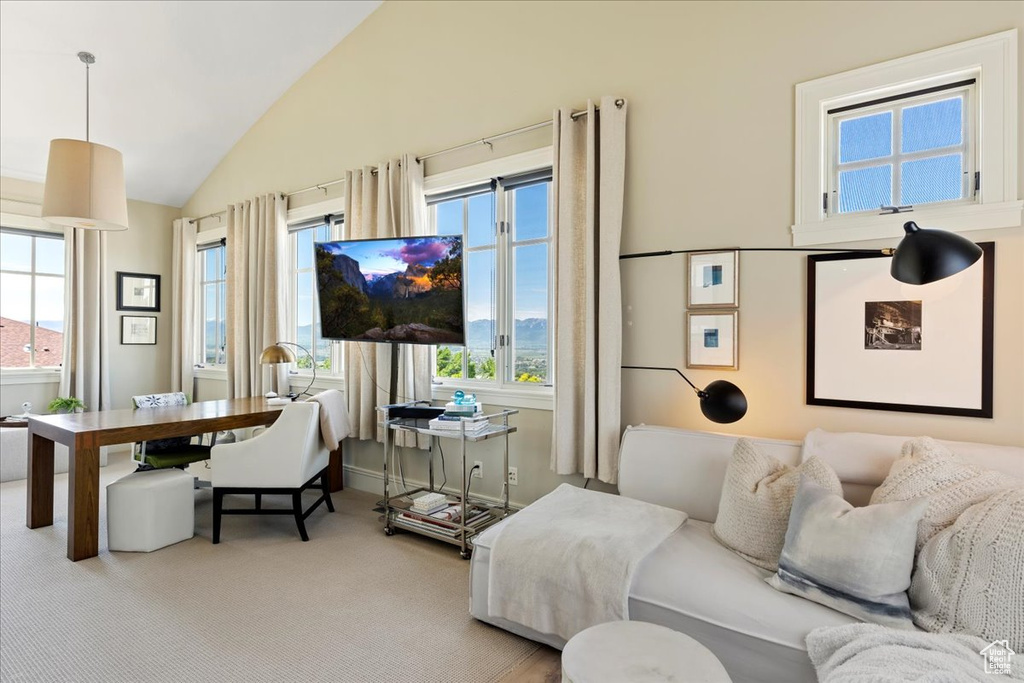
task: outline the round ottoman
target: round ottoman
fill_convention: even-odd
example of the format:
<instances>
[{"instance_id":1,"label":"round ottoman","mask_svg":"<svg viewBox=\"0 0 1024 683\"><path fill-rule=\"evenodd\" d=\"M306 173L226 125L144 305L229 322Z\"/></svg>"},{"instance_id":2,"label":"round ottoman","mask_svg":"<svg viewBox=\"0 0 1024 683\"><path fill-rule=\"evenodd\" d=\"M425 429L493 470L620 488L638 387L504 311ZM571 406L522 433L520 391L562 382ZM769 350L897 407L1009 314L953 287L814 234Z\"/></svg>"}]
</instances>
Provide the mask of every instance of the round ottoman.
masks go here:
<instances>
[{"instance_id":1,"label":"round ottoman","mask_svg":"<svg viewBox=\"0 0 1024 683\"><path fill-rule=\"evenodd\" d=\"M720 662L709 650L687 635L655 624L635 621L619 621L600 624L582 631L568 641L562 652L562 682L567 683L619 683L627 681L631 683L677 682L682 683L730 683L731 679Z\"/></svg>"}]
</instances>

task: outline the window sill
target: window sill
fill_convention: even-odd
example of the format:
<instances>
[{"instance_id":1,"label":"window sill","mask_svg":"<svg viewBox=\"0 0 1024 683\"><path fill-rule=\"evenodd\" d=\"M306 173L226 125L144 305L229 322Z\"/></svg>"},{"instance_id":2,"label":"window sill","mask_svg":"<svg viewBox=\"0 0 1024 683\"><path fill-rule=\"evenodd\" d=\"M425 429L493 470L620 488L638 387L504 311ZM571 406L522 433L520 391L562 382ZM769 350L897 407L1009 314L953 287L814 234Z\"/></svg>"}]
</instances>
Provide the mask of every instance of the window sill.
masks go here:
<instances>
[{"instance_id":1,"label":"window sill","mask_svg":"<svg viewBox=\"0 0 1024 683\"><path fill-rule=\"evenodd\" d=\"M15 385L59 383L60 377L60 368L5 368L0 370L0 384L5 385Z\"/></svg>"},{"instance_id":2,"label":"window sill","mask_svg":"<svg viewBox=\"0 0 1024 683\"><path fill-rule=\"evenodd\" d=\"M316 389L333 389L341 391L345 390L344 376L318 374L314 383L310 388L310 392ZM312 378L312 374L298 373L291 373L288 378L288 383L292 389L304 389L309 383Z\"/></svg>"},{"instance_id":3,"label":"window sill","mask_svg":"<svg viewBox=\"0 0 1024 683\"><path fill-rule=\"evenodd\" d=\"M193 377L200 379L209 379L226 381L226 366L205 366L207 367L193 368Z\"/></svg>"},{"instance_id":4,"label":"window sill","mask_svg":"<svg viewBox=\"0 0 1024 683\"><path fill-rule=\"evenodd\" d=\"M847 217L838 217L792 226L793 243L795 247L869 240L899 238L903 233L902 226L907 221L914 220L921 228L935 228L955 232L1021 227L1023 201L1012 201L989 204L974 204L920 209L904 213L879 215L862 215Z\"/></svg>"},{"instance_id":5,"label":"window sill","mask_svg":"<svg viewBox=\"0 0 1024 683\"><path fill-rule=\"evenodd\" d=\"M549 411L553 410L554 393L552 387L502 389L480 386L466 383L458 384L445 382L440 384L432 384L432 400L439 402L449 402L455 390L461 389L467 393L474 393L480 403L499 407L532 409Z\"/></svg>"}]
</instances>

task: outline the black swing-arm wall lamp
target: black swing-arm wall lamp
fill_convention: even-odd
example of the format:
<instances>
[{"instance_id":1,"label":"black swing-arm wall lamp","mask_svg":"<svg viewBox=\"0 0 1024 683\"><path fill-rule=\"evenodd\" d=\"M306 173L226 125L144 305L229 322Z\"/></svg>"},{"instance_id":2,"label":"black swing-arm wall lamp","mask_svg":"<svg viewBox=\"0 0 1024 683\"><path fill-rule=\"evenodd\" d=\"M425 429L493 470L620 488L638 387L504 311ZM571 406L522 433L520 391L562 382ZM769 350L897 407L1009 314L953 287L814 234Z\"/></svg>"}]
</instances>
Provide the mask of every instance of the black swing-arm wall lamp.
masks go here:
<instances>
[{"instance_id":1,"label":"black swing-arm wall lamp","mask_svg":"<svg viewBox=\"0 0 1024 683\"><path fill-rule=\"evenodd\" d=\"M890 272L893 278L901 282L914 285L928 284L962 272L979 260L983 252L978 245L959 235L938 229L922 229L911 220L903 225L906 234L896 248L872 249L838 249L787 247L773 248L728 248L733 251L770 252L806 252L865 253L892 256ZM747 398L736 385L724 380L715 380L702 389L693 384L679 369L668 367L622 365L623 369L675 371L692 387L699 399L702 413L711 421L722 424L732 423L742 418L747 410ZM727 249L704 249L656 251L621 255L620 260L724 250Z\"/></svg>"}]
</instances>

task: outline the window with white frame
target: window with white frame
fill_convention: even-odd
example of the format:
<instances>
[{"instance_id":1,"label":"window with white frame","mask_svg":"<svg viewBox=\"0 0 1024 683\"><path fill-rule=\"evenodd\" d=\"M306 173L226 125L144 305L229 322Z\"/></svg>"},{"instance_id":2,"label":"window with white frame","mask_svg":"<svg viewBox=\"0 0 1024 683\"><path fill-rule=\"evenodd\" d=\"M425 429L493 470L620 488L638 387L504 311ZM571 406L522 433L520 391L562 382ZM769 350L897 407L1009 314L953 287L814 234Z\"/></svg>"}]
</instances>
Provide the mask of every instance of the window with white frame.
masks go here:
<instances>
[{"instance_id":1,"label":"window with white frame","mask_svg":"<svg viewBox=\"0 0 1024 683\"><path fill-rule=\"evenodd\" d=\"M902 211L942 202L973 202L979 189L980 175L975 171L976 131L972 109L975 83L974 79L829 109L829 189L822 197L828 215L845 214L864 211Z\"/></svg>"},{"instance_id":2,"label":"window with white frame","mask_svg":"<svg viewBox=\"0 0 1024 683\"><path fill-rule=\"evenodd\" d=\"M300 374L311 369L311 364L315 361L318 374L342 375L342 346L322 337L315 267L314 243L341 239L344 220L339 216L328 215L323 217L289 224L289 288L290 298L287 325L290 337L285 341L291 341L308 350L313 360L301 352L296 354L296 368Z\"/></svg>"},{"instance_id":3,"label":"window with white frame","mask_svg":"<svg viewBox=\"0 0 1024 683\"><path fill-rule=\"evenodd\" d=\"M463 236L466 346L437 346L435 376L439 382L457 380L459 384L474 384L497 389L530 386L551 386L553 379L551 360L552 311L551 298L551 218L552 194L550 169L491 180L487 183L427 197L431 230L438 235L459 235Z\"/></svg>"},{"instance_id":4,"label":"window with white frame","mask_svg":"<svg viewBox=\"0 0 1024 683\"><path fill-rule=\"evenodd\" d=\"M213 367L226 365L226 248L223 240L199 245L197 255L198 291L198 304L196 308L198 323L196 327L198 340L197 350L199 357L198 363L204 366Z\"/></svg>"},{"instance_id":5,"label":"window with white frame","mask_svg":"<svg viewBox=\"0 0 1024 683\"><path fill-rule=\"evenodd\" d=\"M65 314L64 305L64 242L63 235L3 227L0 231L0 367L11 368L54 367L61 365Z\"/></svg>"},{"instance_id":6,"label":"window with white frame","mask_svg":"<svg viewBox=\"0 0 1024 683\"><path fill-rule=\"evenodd\" d=\"M901 236L903 223L912 218L919 226L961 231L1021 226L1021 203L1017 185L1017 30L1012 30L799 84L796 88L796 147L793 244L799 246Z\"/></svg>"}]
</instances>

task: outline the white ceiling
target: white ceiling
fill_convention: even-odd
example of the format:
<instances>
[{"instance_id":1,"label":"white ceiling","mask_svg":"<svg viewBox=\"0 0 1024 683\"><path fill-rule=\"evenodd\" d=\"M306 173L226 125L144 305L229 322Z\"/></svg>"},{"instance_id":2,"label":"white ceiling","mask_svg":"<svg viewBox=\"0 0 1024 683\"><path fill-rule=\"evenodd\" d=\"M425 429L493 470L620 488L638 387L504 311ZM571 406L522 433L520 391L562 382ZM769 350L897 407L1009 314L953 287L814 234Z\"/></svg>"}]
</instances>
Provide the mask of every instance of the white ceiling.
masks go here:
<instances>
[{"instance_id":1,"label":"white ceiling","mask_svg":"<svg viewBox=\"0 0 1024 683\"><path fill-rule=\"evenodd\" d=\"M76 56L79 51L93 52L97 59L90 72L91 109L90 139L123 152L128 197L181 207L236 142L291 85L381 4L379 0L318 1L94 1L48 2L4 0L0 4L0 172L5 176L43 182L50 138L85 138L85 67Z\"/></svg>"}]
</instances>

